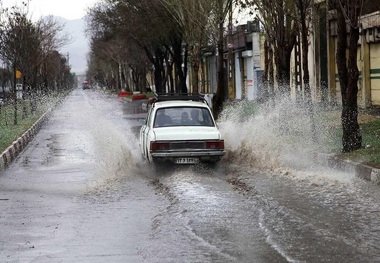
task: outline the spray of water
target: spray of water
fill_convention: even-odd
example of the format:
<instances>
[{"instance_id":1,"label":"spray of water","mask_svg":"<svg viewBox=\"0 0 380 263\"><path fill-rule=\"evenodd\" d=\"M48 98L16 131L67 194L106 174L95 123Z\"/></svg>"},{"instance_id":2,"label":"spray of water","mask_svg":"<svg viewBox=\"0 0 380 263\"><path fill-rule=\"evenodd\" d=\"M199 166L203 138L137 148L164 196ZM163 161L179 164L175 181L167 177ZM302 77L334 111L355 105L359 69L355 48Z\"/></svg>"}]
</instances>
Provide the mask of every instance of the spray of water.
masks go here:
<instances>
[{"instance_id":1,"label":"spray of water","mask_svg":"<svg viewBox=\"0 0 380 263\"><path fill-rule=\"evenodd\" d=\"M227 108L223 111L218 125L225 139L227 154L226 158L236 164L268 169L272 170L294 168L307 168L316 164L316 153L326 151L330 146L326 144L330 135L327 127L314 120L318 114L310 115L308 109L305 105L297 103L289 99L282 98L271 103L259 105L253 102L242 101ZM316 125L313 131L313 123ZM315 134L316 140L313 139Z\"/></svg>"},{"instance_id":2,"label":"spray of water","mask_svg":"<svg viewBox=\"0 0 380 263\"><path fill-rule=\"evenodd\" d=\"M93 143L92 148L94 163L94 176L92 181L88 183L87 192L95 192L99 194L112 190L117 190L128 177L139 173L138 164L142 162L142 158L138 147L138 143L128 122L121 122L118 109L114 107L114 102L102 101L92 97L92 100L87 100L86 103L90 104L91 111L86 111L86 115L77 116L91 132Z\"/></svg>"}]
</instances>

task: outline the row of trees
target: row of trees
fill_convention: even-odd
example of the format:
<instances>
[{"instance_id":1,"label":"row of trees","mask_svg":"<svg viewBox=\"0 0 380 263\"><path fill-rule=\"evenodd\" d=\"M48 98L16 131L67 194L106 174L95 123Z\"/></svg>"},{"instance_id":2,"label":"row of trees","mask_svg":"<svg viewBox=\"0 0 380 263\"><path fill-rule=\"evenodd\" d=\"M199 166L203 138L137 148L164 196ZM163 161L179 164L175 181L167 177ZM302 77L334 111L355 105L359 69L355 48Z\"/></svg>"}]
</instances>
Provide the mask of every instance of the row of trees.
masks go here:
<instances>
[{"instance_id":1,"label":"row of trees","mask_svg":"<svg viewBox=\"0 0 380 263\"><path fill-rule=\"evenodd\" d=\"M103 0L89 11L88 22L88 32L91 39L91 54L89 58L89 75L104 84L115 85L119 88L125 88L130 80L143 92L147 86L146 73L152 71L156 92L164 92L167 86L170 92L187 92L186 81L189 64L192 68L192 72L199 72L202 49L212 45L218 52L218 84L214 112L218 116L225 98L223 59L226 16L232 5L251 10L261 22L266 37L265 48L265 67L263 81L268 97L274 96L275 91L283 95L290 96L290 71L291 55L298 36L302 49L302 69L304 92L309 111L312 117L311 92L309 81L308 52L313 14L321 3L331 9L335 9L338 28L338 50L336 54L342 97L343 151L348 152L361 147L361 137L358 121L357 91L358 71L356 61L359 26L358 21L365 0L328 0L324 2L311 0L212 0L208 1L196 0L191 1L177 0ZM198 74L192 74L192 86L194 92L198 92ZM273 83L277 83L277 89Z\"/></svg>"},{"instance_id":2,"label":"row of trees","mask_svg":"<svg viewBox=\"0 0 380 263\"><path fill-rule=\"evenodd\" d=\"M88 11L88 34L91 40L91 52L89 58L89 77L94 79L104 85L115 86L119 89L126 88L131 83L141 91L145 91L147 87L146 75L150 72L153 77L157 93L165 92L167 86L169 92L187 93L188 89L186 85L187 72L189 64L194 72L199 72L201 57L203 48L210 46L216 46L221 60L218 72L219 79L218 84L218 102L216 108L219 112L224 97L223 80L223 43L225 19L232 0L211 0L207 1L199 0L188 1L178 0L103 0ZM192 74L193 91L198 93L198 74Z\"/></svg>"},{"instance_id":3,"label":"row of trees","mask_svg":"<svg viewBox=\"0 0 380 263\"><path fill-rule=\"evenodd\" d=\"M266 40L265 49L266 65L264 75L264 82L267 88L269 94L274 94L274 79L279 85L279 91L288 95L290 91L290 69L291 55L298 35L301 43L302 63L302 69L304 92L310 115L312 115L311 94L309 79L308 58L309 36L313 29L313 23L312 19L319 10L318 6L322 4L329 10L335 10L337 25L337 48L336 57L342 100L342 111L341 118L343 130L342 145L343 145L342 152L349 152L361 148L362 144L362 139L358 123L358 108L357 99L359 71L357 65L357 59L359 32L360 25L359 20L366 0L329 0L325 1L303 0L243 0L241 2L243 6L255 7L258 13L258 17L265 29ZM273 62L275 63L276 71L276 76L274 77Z\"/></svg>"},{"instance_id":4,"label":"row of trees","mask_svg":"<svg viewBox=\"0 0 380 263\"><path fill-rule=\"evenodd\" d=\"M74 79L70 72L70 67L66 56L59 53L58 49L68 42L68 38L61 33L63 25L60 24L51 17L46 17L36 22L32 22L28 15L28 7L25 2L21 5L12 7L8 9L0 9L0 61L2 61L2 73L0 76L0 83L1 87L11 86L14 92L15 118L14 123L17 124L17 107L16 84L22 84L24 97L24 101L28 95L32 104L34 98L36 98L38 93L47 93L53 90L57 91L73 86ZM33 106L29 108L35 109Z\"/></svg>"}]
</instances>

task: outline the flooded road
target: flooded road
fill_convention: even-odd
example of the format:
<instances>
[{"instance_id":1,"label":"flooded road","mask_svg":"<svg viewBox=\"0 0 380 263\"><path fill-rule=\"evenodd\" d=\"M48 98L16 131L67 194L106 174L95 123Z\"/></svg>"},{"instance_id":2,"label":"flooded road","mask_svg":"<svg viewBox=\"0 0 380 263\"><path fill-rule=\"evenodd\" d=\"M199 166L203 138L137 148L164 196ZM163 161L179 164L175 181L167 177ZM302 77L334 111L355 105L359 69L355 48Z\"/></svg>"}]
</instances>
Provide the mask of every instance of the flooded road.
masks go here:
<instances>
[{"instance_id":1,"label":"flooded road","mask_svg":"<svg viewBox=\"0 0 380 263\"><path fill-rule=\"evenodd\" d=\"M132 114L127 104L113 96L90 90L74 90L56 109L28 147L10 168L0 175L0 262L286 262L380 262L380 251L378 245L380 238L380 194L378 186L359 180L348 174L343 174L318 167L293 169L258 169L252 161L252 156L229 158L214 170L202 167L179 167L157 174L153 173L141 158L135 134L140 124L136 114ZM237 132L226 122L221 124L222 130L228 137Z\"/></svg>"}]
</instances>

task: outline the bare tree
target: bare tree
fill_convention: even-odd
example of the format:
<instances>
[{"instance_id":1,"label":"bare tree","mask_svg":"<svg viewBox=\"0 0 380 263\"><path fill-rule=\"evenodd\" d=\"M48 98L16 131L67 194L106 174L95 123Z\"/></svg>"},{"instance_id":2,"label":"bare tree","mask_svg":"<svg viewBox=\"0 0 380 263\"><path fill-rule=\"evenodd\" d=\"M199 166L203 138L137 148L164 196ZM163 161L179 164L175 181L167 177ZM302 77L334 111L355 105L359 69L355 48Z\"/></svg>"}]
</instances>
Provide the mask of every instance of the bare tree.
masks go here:
<instances>
[{"instance_id":1,"label":"bare tree","mask_svg":"<svg viewBox=\"0 0 380 263\"><path fill-rule=\"evenodd\" d=\"M16 72L19 71L22 64L21 62L27 51L27 41L30 40L30 35L33 28L31 21L27 18L27 14L22 7L12 7L11 10L5 10L2 17L3 22L0 26L0 55L1 59L7 63L12 69L13 73L13 80L14 112L14 125L18 125L18 118L17 114L18 110L18 106L16 92Z\"/></svg>"},{"instance_id":2,"label":"bare tree","mask_svg":"<svg viewBox=\"0 0 380 263\"><path fill-rule=\"evenodd\" d=\"M13 87L15 92L16 78L16 71L22 72L22 77L21 82L24 88L23 100L29 92L29 94L34 91L38 78L41 77L41 67L44 61L49 54L63 45L66 41L64 37L58 35L62 27L58 26L52 19L47 19L46 21L34 23L28 18L27 7L27 3L19 7L15 6L8 10L3 10L2 17L2 22L0 26L0 58L8 64L13 69ZM17 124L17 96L14 96L15 114L14 123ZM23 117L27 115L26 108L26 104L23 103L24 108L23 113ZM33 112L34 107L31 108ZM64 70L70 70L66 68Z\"/></svg>"},{"instance_id":3,"label":"bare tree","mask_svg":"<svg viewBox=\"0 0 380 263\"><path fill-rule=\"evenodd\" d=\"M209 25L210 20L209 18L213 10L213 1L193 0L195 1L171 0L161 0L168 11L173 17L178 25L185 42L189 48L193 73L192 76L192 82L193 92L198 93L199 91L199 70L201 63L201 48L207 45L211 33Z\"/></svg>"},{"instance_id":4,"label":"bare tree","mask_svg":"<svg viewBox=\"0 0 380 263\"><path fill-rule=\"evenodd\" d=\"M142 56L146 56L150 60L153 65L156 91L161 93L164 89L164 85L166 73L165 62L170 54L167 48L171 48L170 41L171 36L177 36L176 31L176 24L163 6L159 0L152 1L144 0L128 0L124 1L116 0L105 0L104 4L99 4L90 9L87 24L88 31L91 37L95 37L105 42L113 41L117 40L125 49L132 45L141 49L141 52L135 52L134 56L140 55L140 59L145 60ZM127 61L127 57L122 57L122 65L132 65Z\"/></svg>"},{"instance_id":5,"label":"bare tree","mask_svg":"<svg viewBox=\"0 0 380 263\"><path fill-rule=\"evenodd\" d=\"M240 0L240 5L245 8L249 7L253 9L257 12L257 16L264 28L269 43L273 48L273 52L276 69L276 79L279 91L283 94L290 95L290 64L292 51L296 42L297 24L295 20L295 6L293 0Z\"/></svg>"}]
</instances>

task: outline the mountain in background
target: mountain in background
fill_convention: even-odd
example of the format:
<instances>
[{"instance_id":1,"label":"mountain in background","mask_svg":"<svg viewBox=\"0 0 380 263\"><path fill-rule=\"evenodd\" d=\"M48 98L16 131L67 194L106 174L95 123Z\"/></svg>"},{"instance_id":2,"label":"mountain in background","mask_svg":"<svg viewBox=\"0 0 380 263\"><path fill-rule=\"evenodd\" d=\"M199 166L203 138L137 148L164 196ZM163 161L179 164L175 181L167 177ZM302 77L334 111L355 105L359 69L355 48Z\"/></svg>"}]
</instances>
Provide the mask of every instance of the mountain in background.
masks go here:
<instances>
[{"instance_id":1,"label":"mountain in background","mask_svg":"<svg viewBox=\"0 0 380 263\"><path fill-rule=\"evenodd\" d=\"M85 32L85 19L68 20L64 18L60 17L54 17L58 22L63 24L64 28L62 33L68 34L71 41L60 49L60 53L69 55L69 60L71 67L71 72L78 74L82 74L86 72L87 66L87 55L90 49L89 46L89 41L86 37Z\"/></svg>"}]
</instances>

